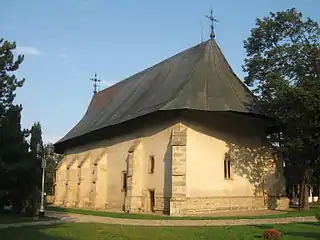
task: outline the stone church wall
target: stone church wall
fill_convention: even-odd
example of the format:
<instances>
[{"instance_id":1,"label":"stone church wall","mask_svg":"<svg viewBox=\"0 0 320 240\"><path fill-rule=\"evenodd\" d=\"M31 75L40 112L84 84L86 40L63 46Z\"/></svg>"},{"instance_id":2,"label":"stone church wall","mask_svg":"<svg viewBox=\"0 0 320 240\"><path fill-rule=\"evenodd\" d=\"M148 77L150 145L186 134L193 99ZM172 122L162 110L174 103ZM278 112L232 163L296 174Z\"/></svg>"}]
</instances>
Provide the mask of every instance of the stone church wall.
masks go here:
<instances>
[{"instance_id":1,"label":"stone church wall","mask_svg":"<svg viewBox=\"0 0 320 240\"><path fill-rule=\"evenodd\" d=\"M135 206L129 211L144 212L151 212L150 203L149 190L154 191L155 197L155 201L154 212L168 212L171 195L171 147L170 143L171 131L174 122L167 122L131 134L102 141L92 144L67 150L63 161L57 169L56 196L55 204L61 206L97 209L104 209L112 211L121 211L126 201L125 192L123 188L123 173L128 171L127 163L130 156L130 149L133 149L132 155L134 155L135 163L133 176L135 177L131 187L130 201L136 201ZM151 155L154 159L155 163L153 173L149 173L149 162Z\"/></svg>"},{"instance_id":2,"label":"stone church wall","mask_svg":"<svg viewBox=\"0 0 320 240\"><path fill-rule=\"evenodd\" d=\"M240 117L222 115L211 118L192 116L182 123L174 122L168 122L123 136L98 142L93 144L68 150L57 171L57 177L55 205L106 210L113 211L146 212L166 213L177 216L199 214L219 211L253 209L264 209L269 207L285 209L287 205L286 199L278 199L284 185L282 172L277 160L263 141L265 127L257 120ZM225 159L230 159L230 169L229 176L225 176ZM152 210L150 197L150 193L154 194L155 203ZM150 173L150 161L154 158L154 171ZM125 175L127 191L123 190Z\"/></svg>"},{"instance_id":3,"label":"stone church wall","mask_svg":"<svg viewBox=\"0 0 320 240\"><path fill-rule=\"evenodd\" d=\"M262 122L254 119L250 119L239 116L229 117L222 115L208 121L204 119L194 118L184 124L188 127L187 147L186 188L185 214L191 214L206 213L214 211L256 209L264 209L273 204L269 202L274 200L273 208L283 208L282 201L280 205L279 193L284 189L284 182L281 163L273 156L271 150L264 141L264 126ZM225 160L230 158L230 176L225 176Z\"/></svg>"}]
</instances>

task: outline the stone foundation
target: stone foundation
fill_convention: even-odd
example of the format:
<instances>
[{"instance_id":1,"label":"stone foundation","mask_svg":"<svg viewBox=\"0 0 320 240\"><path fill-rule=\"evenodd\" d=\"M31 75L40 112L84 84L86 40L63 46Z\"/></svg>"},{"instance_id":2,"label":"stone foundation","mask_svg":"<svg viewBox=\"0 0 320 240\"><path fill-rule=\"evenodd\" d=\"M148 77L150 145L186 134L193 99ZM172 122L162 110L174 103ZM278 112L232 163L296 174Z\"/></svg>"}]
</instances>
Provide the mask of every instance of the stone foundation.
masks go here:
<instances>
[{"instance_id":1,"label":"stone foundation","mask_svg":"<svg viewBox=\"0 0 320 240\"><path fill-rule=\"evenodd\" d=\"M97 210L103 210L107 209L108 204L106 203L96 203L95 208Z\"/></svg>"},{"instance_id":2,"label":"stone foundation","mask_svg":"<svg viewBox=\"0 0 320 240\"><path fill-rule=\"evenodd\" d=\"M250 210L264 210L268 209L277 210L287 210L289 207L289 199L285 197L283 198L269 197L267 203L264 198L265 197L209 197L187 198L172 198L170 202L170 206L171 210L170 215L173 216L194 215L212 213L216 211L233 211Z\"/></svg>"},{"instance_id":3,"label":"stone foundation","mask_svg":"<svg viewBox=\"0 0 320 240\"><path fill-rule=\"evenodd\" d=\"M129 206L126 206L126 210L128 210L133 213L138 213L143 211L143 202L144 198L141 196L131 196L130 199Z\"/></svg>"},{"instance_id":4,"label":"stone foundation","mask_svg":"<svg viewBox=\"0 0 320 240\"><path fill-rule=\"evenodd\" d=\"M155 196L155 212L161 214L170 214L170 216L176 216L197 215L213 213L216 211L226 211L257 210L264 210L268 209L277 210L287 210L289 207L289 199L285 197L281 198L269 197L267 203L265 203L264 197L198 197L194 198L186 197L178 197L172 198L160 196ZM88 202L80 206L76 206L56 201L55 206L74 207L85 209L90 209L114 211L123 211L122 203L110 203L103 205L106 207L95 207L92 203ZM146 212L150 212L150 211L145 204L144 208L131 209L131 212L139 213ZM134 197L131 199L142 203L144 199L141 197Z\"/></svg>"},{"instance_id":5,"label":"stone foundation","mask_svg":"<svg viewBox=\"0 0 320 240\"><path fill-rule=\"evenodd\" d=\"M173 198L171 198L170 203L170 216L180 216L187 215L188 213L187 207L187 203L186 198L182 197L181 198L177 197Z\"/></svg>"},{"instance_id":6,"label":"stone foundation","mask_svg":"<svg viewBox=\"0 0 320 240\"><path fill-rule=\"evenodd\" d=\"M82 206L80 202L81 201L76 201L74 205L76 209L77 208L81 208Z\"/></svg>"},{"instance_id":7,"label":"stone foundation","mask_svg":"<svg viewBox=\"0 0 320 240\"><path fill-rule=\"evenodd\" d=\"M264 198L262 197L202 197L197 198L187 198L184 206L186 215L191 215L195 214L208 213L216 211L244 210L258 210L267 209Z\"/></svg>"},{"instance_id":8,"label":"stone foundation","mask_svg":"<svg viewBox=\"0 0 320 240\"><path fill-rule=\"evenodd\" d=\"M277 208L275 209L280 210L285 210L289 209L290 201L290 199L286 197L282 197L284 198L279 198L277 201Z\"/></svg>"},{"instance_id":9,"label":"stone foundation","mask_svg":"<svg viewBox=\"0 0 320 240\"><path fill-rule=\"evenodd\" d=\"M122 202L111 202L113 201L109 202L106 204L106 208L104 209L107 209L109 211L124 211L123 206L124 202L123 204L123 200Z\"/></svg>"},{"instance_id":10,"label":"stone foundation","mask_svg":"<svg viewBox=\"0 0 320 240\"><path fill-rule=\"evenodd\" d=\"M64 204L63 205L63 200L55 200L53 204L53 205L58 206L63 206Z\"/></svg>"},{"instance_id":11,"label":"stone foundation","mask_svg":"<svg viewBox=\"0 0 320 240\"><path fill-rule=\"evenodd\" d=\"M156 196L155 199L155 209L154 209L156 213L160 213L169 214L170 210L170 197Z\"/></svg>"},{"instance_id":12,"label":"stone foundation","mask_svg":"<svg viewBox=\"0 0 320 240\"><path fill-rule=\"evenodd\" d=\"M290 201L290 199L286 197L282 197L280 198L272 196L268 198L268 209L275 210L285 210L289 209Z\"/></svg>"},{"instance_id":13,"label":"stone foundation","mask_svg":"<svg viewBox=\"0 0 320 240\"><path fill-rule=\"evenodd\" d=\"M53 195L47 195L46 197L45 195L45 200L47 204L51 204L55 202L55 196Z\"/></svg>"}]
</instances>

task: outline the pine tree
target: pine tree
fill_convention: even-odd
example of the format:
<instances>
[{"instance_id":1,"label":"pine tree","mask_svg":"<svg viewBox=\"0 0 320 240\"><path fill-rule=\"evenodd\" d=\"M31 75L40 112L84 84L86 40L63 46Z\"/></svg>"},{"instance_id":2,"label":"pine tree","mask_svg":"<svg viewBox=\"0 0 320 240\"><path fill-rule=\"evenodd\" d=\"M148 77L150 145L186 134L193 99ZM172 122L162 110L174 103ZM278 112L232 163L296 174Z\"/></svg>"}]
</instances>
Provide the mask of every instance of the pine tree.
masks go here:
<instances>
[{"instance_id":1,"label":"pine tree","mask_svg":"<svg viewBox=\"0 0 320 240\"><path fill-rule=\"evenodd\" d=\"M19 55L15 61L13 52L16 47L15 42L11 43L0 37L0 212L9 196L16 201L13 201L15 210L19 211L21 204L17 200L22 196L17 196L24 193L18 190L22 184L19 180L21 171L25 166L23 161L26 159L26 155L28 151L28 145L25 139L27 132L21 130L21 125L20 125L22 105L13 105L16 89L23 86L24 79L20 80L17 79L14 73L23 61L23 56Z\"/></svg>"},{"instance_id":2,"label":"pine tree","mask_svg":"<svg viewBox=\"0 0 320 240\"><path fill-rule=\"evenodd\" d=\"M41 178L42 170L41 165L42 159L44 156L44 148L42 138L42 131L40 122L35 122L31 128L30 133L31 134L30 141L30 151L32 158L32 165L34 169L35 173L33 176L33 180L35 185L40 189L41 185Z\"/></svg>"}]
</instances>

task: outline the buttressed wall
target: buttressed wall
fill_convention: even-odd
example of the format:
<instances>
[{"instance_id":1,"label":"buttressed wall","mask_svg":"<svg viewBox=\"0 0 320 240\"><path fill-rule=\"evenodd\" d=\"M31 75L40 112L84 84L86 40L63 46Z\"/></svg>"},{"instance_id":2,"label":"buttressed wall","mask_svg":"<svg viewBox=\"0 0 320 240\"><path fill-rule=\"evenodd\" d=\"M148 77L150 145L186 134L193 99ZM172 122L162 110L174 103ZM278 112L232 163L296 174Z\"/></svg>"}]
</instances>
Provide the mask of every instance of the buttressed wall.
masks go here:
<instances>
[{"instance_id":1,"label":"buttressed wall","mask_svg":"<svg viewBox=\"0 0 320 240\"><path fill-rule=\"evenodd\" d=\"M246 117L237 116L217 115L206 118L194 115L182 122L172 121L158 125L127 135L68 150L64 159L57 170L57 179L55 204L64 206L101 209L122 210L133 212L145 212L152 211L170 213L170 215L187 215L221 210L242 209L287 208L287 200L279 201L278 196L284 186L283 176L281 170L282 166L277 166L278 161L274 157L270 149L264 141L264 127L261 121ZM150 194L154 191L155 197L155 205L151 210ZM151 159L154 159L154 172L150 173Z\"/></svg>"},{"instance_id":2,"label":"buttressed wall","mask_svg":"<svg viewBox=\"0 0 320 240\"><path fill-rule=\"evenodd\" d=\"M154 211L169 212L169 201L171 197L171 147L170 143L172 126L176 123L172 121L155 126L151 126L146 129L127 135L86 145L86 146L68 149L62 162L57 169L55 204L62 206L88 208L133 211L131 212L151 211L149 191L154 191L155 195L155 202ZM154 172L150 173L150 158L154 158ZM127 190L125 191L124 187L125 181Z\"/></svg>"}]
</instances>

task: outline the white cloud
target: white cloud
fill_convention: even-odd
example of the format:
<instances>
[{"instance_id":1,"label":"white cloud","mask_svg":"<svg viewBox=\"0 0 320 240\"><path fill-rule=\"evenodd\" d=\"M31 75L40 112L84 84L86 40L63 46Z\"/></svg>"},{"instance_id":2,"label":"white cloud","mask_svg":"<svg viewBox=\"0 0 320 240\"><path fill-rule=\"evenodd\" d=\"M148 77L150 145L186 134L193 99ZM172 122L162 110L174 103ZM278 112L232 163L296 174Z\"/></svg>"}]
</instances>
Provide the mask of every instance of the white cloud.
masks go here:
<instances>
[{"instance_id":1,"label":"white cloud","mask_svg":"<svg viewBox=\"0 0 320 240\"><path fill-rule=\"evenodd\" d=\"M28 56L26 55L31 56L37 56L41 55L41 53L36 47L28 46L17 46L15 50L18 54L22 54Z\"/></svg>"},{"instance_id":2,"label":"white cloud","mask_svg":"<svg viewBox=\"0 0 320 240\"><path fill-rule=\"evenodd\" d=\"M59 52L57 55L62 58L68 58L69 56L67 53L63 52Z\"/></svg>"}]
</instances>

